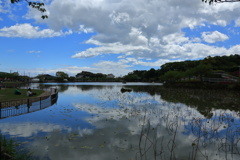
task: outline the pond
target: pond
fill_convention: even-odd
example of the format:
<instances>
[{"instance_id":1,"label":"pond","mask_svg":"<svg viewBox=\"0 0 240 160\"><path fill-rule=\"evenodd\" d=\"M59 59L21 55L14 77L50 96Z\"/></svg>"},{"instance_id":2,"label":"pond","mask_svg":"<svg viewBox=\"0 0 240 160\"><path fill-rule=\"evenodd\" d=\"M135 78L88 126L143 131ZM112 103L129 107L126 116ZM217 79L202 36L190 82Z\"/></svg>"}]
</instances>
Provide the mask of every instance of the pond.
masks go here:
<instances>
[{"instance_id":1,"label":"pond","mask_svg":"<svg viewBox=\"0 0 240 160\"><path fill-rule=\"evenodd\" d=\"M229 159L236 160L240 159L240 131L239 92L198 90L172 89L163 89L159 83L129 83L125 84L119 83L48 83L44 84L34 84L34 87L38 86L47 88L56 87L59 89L58 99L56 104L38 111L22 115L0 119L0 132L7 137L11 137L18 142L33 155L33 159L40 160L111 160L164 160L175 159L179 160L196 159Z\"/></svg>"}]
</instances>

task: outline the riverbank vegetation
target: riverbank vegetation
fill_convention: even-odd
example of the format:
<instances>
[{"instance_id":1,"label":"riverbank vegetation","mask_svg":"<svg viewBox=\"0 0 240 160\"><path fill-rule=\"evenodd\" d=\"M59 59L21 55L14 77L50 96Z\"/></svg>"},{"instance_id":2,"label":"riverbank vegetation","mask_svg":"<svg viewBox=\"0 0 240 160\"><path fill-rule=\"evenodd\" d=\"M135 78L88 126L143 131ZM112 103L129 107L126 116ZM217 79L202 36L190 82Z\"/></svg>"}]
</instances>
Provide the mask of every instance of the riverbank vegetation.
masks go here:
<instances>
[{"instance_id":1,"label":"riverbank vegetation","mask_svg":"<svg viewBox=\"0 0 240 160\"><path fill-rule=\"evenodd\" d=\"M191 61L190 60L177 62L170 62L163 65L158 70L152 69L148 71L140 71L136 70L123 77L126 81L147 81L174 82L183 81L187 82L192 81L210 81L217 82L218 79L220 83L220 81L227 80L230 82L236 82L239 80L240 68L240 55L234 54L236 55L224 56L220 57L220 56L213 57L209 56L201 60L197 60Z\"/></svg>"},{"instance_id":2,"label":"riverbank vegetation","mask_svg":"<svg viewBox=\"0 0 240 160\"><path fill-rule=\"evenodd\" d=\"M0 159L3 160L30 160L31 155L30 153L20 152L20 149L18 147L19 145L12 139L6 139L6 137L0 134L0 148L1 146Z\"/></svg>"},{"instance_id":3,"label":"riverbank vegetation","mask_svg":"<svg viewBox=\"0 0 240 160\"><path fill-rule=\"evenodd\" d=\"M193 108L195 108L202 114L206 117L210 118L211 112L213 110L219 109L235 111L238 112L239 110L240 98L239 100L240 94L239 90L223 90L207 88L203 89L190 88L186 87L173 87L169 88L162 86L148 86L147 88L143 86L129 86L127 87L131 89L135 92L146 92L153 96L157 94L161 95L161 99L165 100L167 102L180 103L185 104Z\"/></svg>"}]
</instances>

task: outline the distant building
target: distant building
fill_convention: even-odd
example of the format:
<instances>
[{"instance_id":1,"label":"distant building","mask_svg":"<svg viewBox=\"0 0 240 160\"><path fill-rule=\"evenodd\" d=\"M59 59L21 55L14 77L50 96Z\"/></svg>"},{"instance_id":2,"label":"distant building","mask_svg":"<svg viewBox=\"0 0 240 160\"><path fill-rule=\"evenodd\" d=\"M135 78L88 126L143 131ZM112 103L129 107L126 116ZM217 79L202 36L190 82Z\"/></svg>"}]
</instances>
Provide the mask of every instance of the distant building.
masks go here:
<instances>
[{"instance_id":1,"label":"distant building","mask_svg":"<svg viewBox=\"0 0 240 160\"><path fill-rule=\"evenodd\" d=\"M38 78L34 78L29 81L33 82L39 82L41 80Z\"/></svg>"}]
</instances>

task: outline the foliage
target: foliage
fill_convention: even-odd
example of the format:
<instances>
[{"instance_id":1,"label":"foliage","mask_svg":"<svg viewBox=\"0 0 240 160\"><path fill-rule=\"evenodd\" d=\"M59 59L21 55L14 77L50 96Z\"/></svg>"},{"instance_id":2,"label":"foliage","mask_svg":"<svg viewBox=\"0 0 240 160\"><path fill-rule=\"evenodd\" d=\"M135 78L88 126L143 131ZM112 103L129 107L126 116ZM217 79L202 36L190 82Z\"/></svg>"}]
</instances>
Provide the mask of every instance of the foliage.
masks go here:
<instances>
[{"instance_id":1,"label":"foliage","mask_svg":"<svg viewBox=\"0 0 240 160\"><path fill-rule=\"evenodd\" d=\"M19 73L18 72L8 73L4 72L0 72L0 80L15 81L20 81L25 82L29 80L29 77L27 76L23 76L19 75Z\"/></svg>"},{"instance_id":2,"label":"foliage","mask_svg":"<svg viewBox=\"0 0 240 160\"><path fill-rule=\"evenodd\" d=\"M160 74L161 79L165 79L168 77L172 80L177 78L178 77L178 73L180 72L184 73L184 77L189 78L189 79L194 76L199 77L202 81L203 76L209 76L212 72L213 71L220 71L229 74L233 76L239 76L240 55L234 54L236 55L224 56L220 57L220 56L213 57L209 56L201 60L190 61L174 62L167 63L161 66L161 68L159 72ZM175 72L168 72L170 71L177 71ZM176 74L175 76L172 74ZM172 77L174 76L175 78Z\"/></svg>"},{"instance_id":3,"label":"foliage","mask_svg":"<svg viewBox=\"0 0 240 160\"><path fill-rule=\"evenodd\" d=\"M60 71L56 72L56 75L57 77L68 78L68 74L64 72Z\"/></svg>"},{"instance_id":4,"label":"foliage","mask_svg":"<svg viewBox=\"0 0 240 160\"><path fill-rule=\"evenodd\" d=\"M180 80L183 76L184 78L184 73L179 71L169 71L167 72L162 76L162 80L168 81L172 81L171 82Z\"/></svg>"},{"instance_id":5,"label":"foliage","mask_svg":"<svg viewBox=\"0 0 240 160\"><path fill-rule=\"evenodd\" d=\"M209 3L209 5L213 5L214 3L218 3L231 2L239 2L240 0L202 0L202 2Z\"/></svg>"},{"instance_id":6,"label":"foliage","mask_svg":"<svg viewBox=\"0 0 240 160\"><path fill-rule=\"evenodd\" d=\"M49 18L47 17L49 16L42 14L46 12L46 9L44 7L45 4L40 2L31 1L27 0L23 0L28 3L28 5L35 9L36 9L42 13L41 19L42 17L42 19ZM17 3L21 1L24 1L22 0L11 0L11 3Z\"/></svg>"},{"instance_id":7,"label":"foliage","mask_svg":"<svg viewBox=\"0 0 240 160\"><path fill-rule=\"evenodd\" d=\"M128 73L128 75L126 75L122 78L126 81L142 81L147 82L147 81L151 82L159 80L158 79L160 74L160 70L156 70L153 68L151 68L151 69L147 71L145 70L135 70L132 72Z\"/></svg>"},{"instance_id":8,"label":"foliage","mask_svg":"<svg viewBox=\"0 0 240 160\"><path fill-rule=\"evenodd\" d=\"M73 76L70 76L69 79L69 81L73 82L77 79Z\"/></svg>"},{"instance_id":9,"label":"foliage","mask_svg":"<svg viewBox=\"0 0 240 160\"><path fill-rule=\"evenodd\" d=\"M0 149L1 147L0 155L0 159L3 160L17 159L18 160L26 160L30 159L31 156L28 152L27 154L23 153L19 153L16 148L17 144L16 143L13 139L7 140L6 137L0 134Z\"/></svg>"},{"instance_id":10,"label":"foliage","mask_svg":"<svg viewBox=\"0 0 240 160\"><path fill-rule=\"evenodd\" d=\"M57 78L53 76L48 74L40 74L36 77L39 78L41 82L52 80L55 80Z\"/></svg>"},{"instance_id":11,"label":"foliage","mask_svg":"<svg viewBox=\"0 0 240 160\"><path fill-rule=\"evenodd\" d=\"M134 81L138 81L138 76L137 75L133 73L130 73L122 78L124 78L124 80L128 81L132 81L130 82Z\"/></svg>"},{"instance_id":12,"label":"foliage","mask_svg":"<svg viewBox=\"0 0 240 160\"><path fill-rule=\"evenodd\" d=\"M209 74L211 70L211 66L207 64L199 64L199 65L192 69L191 69L193 73L191 73L197 76L200 76L201 81L204 81L202 79L204 75L205 75Z\"/></svg>"},{"instance_id":13,"label":"foliage","mask_svg":"<svg viewBox=\"0 0 240 160\"><path fill-rule=\"evenodd\" d=\"M82 72L77 74L76 77L77 79L82 80L93 80L91 81L98 80L106 80L107 76L106 74L100 73L94 73L86 71L82 71Z\"/></svg>"}]
</instances>

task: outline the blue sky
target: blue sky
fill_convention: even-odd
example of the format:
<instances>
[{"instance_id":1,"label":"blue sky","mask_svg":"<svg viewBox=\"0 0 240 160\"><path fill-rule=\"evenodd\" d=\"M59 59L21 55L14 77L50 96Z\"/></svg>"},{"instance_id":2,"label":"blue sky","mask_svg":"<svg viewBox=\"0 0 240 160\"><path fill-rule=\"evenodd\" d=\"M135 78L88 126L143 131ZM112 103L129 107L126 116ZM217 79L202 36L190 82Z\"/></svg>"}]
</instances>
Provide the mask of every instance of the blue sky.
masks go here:
<instances>
[{"instance_id":1,"label":"blue sky","mask_svg":"<svg viewBox=\"0 0 240 160\"><path fill-rule=\"evenodd\" d=\"M29 7L25 1L15 4L10 4L10 0L0 0L0 72L19 72L22 76L23 74L34 76L41 74L49 74L54 75L58 71L63 71L73 76L82 71L89 71L95 73L113 74L116 76L122 76L134 70L148 70L152 68L159 69L160 66L168 62L200 59L209 56L219 56L235 54L240 54L240 42L239 38L240 30L240 3L223 3L210 6L204 3L200 0L170 0L166 1L152 0L93 0L89 1L85 0L43 0L49 19L42 20L40 12Z\"/></svg>"}]
</instances>

